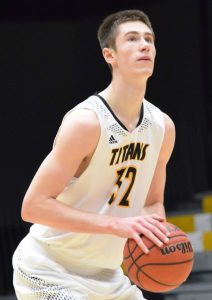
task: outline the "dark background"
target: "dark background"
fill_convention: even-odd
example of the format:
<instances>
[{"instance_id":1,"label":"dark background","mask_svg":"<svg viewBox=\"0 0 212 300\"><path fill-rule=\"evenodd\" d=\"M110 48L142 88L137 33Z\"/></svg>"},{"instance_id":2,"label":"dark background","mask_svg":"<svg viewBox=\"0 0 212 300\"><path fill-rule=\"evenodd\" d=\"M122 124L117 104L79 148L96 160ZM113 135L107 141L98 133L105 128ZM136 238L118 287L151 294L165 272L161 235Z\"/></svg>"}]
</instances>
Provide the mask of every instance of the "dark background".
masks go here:
<instances>
[{"instance_id":1,"label":"dark background","mask_svg":"<svg viewBox=\"0 0 212 300\"><path fill-rule=\"evenodd\" d=\"M8 1L0 5L0 76L1 80L0 95L1 108L0 113L1 160L0 177L1 184L0 213L0 294L12 293L12 277L11 256L18 243L28 230L29 225L21 221L20 210L23 196L36 170L51 148L54 137L64 114L75 105L93 93L105 88L110 83L110 72L103 60L96 36L97 28L105 15L121 9L137 8L144 10L150 17L156 36L157 58L153 77L149 80L146 97L151 102L158 106L174 120L177 134L176 145L168 169L165 204L167 212L195 208L197 204L196 195L205 191L212 190L212 35L212 0L191 0L103 1L33 1Z\"/></svg>"}]
</instances>

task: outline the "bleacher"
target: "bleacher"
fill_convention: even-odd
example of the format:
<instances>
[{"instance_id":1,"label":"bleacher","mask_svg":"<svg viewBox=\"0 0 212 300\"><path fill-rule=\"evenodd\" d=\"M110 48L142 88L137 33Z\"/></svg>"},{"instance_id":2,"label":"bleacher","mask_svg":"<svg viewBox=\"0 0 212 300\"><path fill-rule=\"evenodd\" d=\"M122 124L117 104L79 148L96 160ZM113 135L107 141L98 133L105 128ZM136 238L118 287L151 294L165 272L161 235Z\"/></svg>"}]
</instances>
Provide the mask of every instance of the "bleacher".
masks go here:
<instances>
[{"instance_id":1,"label":"bleacher","mask_svg":"<svg viewBox=\"0 0 212 300\"><path fill-rule=\"evenodd\" d=\"M186 282L176 289L163 295L165 300L212 300L212 192L206 192L196 196L194 203L191 204L191 208L184 211L176 212L178 213L170 212L168 215L167 221L176 225L188 234L195 252L193 269Z\"/></svg>"}]
</instances>

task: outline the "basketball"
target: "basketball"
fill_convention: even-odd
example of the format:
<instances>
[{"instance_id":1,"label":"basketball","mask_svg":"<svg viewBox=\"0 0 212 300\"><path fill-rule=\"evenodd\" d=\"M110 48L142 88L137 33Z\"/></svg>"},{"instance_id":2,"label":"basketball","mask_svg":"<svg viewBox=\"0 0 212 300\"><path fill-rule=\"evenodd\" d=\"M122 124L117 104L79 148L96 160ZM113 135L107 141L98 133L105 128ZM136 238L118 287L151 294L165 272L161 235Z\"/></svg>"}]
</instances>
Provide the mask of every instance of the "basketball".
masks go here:
<instances>
[{"instance_id":1,"label":"basketball","mask_svg":"<svg viewBox=\"0 0 212 300\"><path fill-rule=\"evenodd\" d=\"M160 248L143 235L142 239L149 249L149 253L146 255L133 239L128 239L124 248L124 255L123 266L130 280L135 284L146 291L158 293L170 291L180 286L187 278L192 270L194 254L191 243L185 233L175 225L165 222L166 227L170 233L169 242Z\"/></svg>"}]
</instances>

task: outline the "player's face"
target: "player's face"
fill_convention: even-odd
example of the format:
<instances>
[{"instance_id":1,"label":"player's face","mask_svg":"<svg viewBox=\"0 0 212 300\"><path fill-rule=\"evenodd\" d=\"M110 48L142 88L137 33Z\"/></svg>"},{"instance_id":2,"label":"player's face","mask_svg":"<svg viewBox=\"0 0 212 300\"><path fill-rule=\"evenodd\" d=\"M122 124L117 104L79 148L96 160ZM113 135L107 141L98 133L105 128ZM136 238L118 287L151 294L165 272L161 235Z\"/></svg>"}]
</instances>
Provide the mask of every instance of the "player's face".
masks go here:
<instances>
[{"instance_id":1,"label":"player's face","mask_svg":"<svg viewBox=\"0 0 212 300\"><path fill-rule=\"evenodd\" d=\"M114 59L113 68L114 70L118 68L119 71L127 75L128 74L131 76L140 74L146 78L152 75L153 70L156 51L154 41L154 37L149 27L145 24L139 21L134 21L132 22L127 22L119 25L118 31L116 39L116 50L114 50Z\"/></svg>"}]
</instances>

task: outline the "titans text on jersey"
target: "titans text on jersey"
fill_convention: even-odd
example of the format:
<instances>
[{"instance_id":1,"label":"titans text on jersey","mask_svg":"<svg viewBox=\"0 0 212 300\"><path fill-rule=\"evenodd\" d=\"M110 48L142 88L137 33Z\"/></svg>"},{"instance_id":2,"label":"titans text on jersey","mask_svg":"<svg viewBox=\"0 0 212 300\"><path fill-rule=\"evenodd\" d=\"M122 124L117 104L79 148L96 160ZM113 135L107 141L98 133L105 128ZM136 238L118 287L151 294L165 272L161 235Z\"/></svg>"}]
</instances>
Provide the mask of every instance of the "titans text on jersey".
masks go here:
<instances>
[{"instance_id":1,"label":"titans text on jersey","mask_svg":"<svg viewBox=\"0 0 212 300\"><path fill-rule=\"evenodd\" d=\"M146 157L147 149L149 146L149 144L142 143L136 142L138 143L131 143L119 148L113 148L111 152L111 158L110 165L115 165L125 161L132 160L138 160L142 161Z\"/></svg>"}]
</instances>

